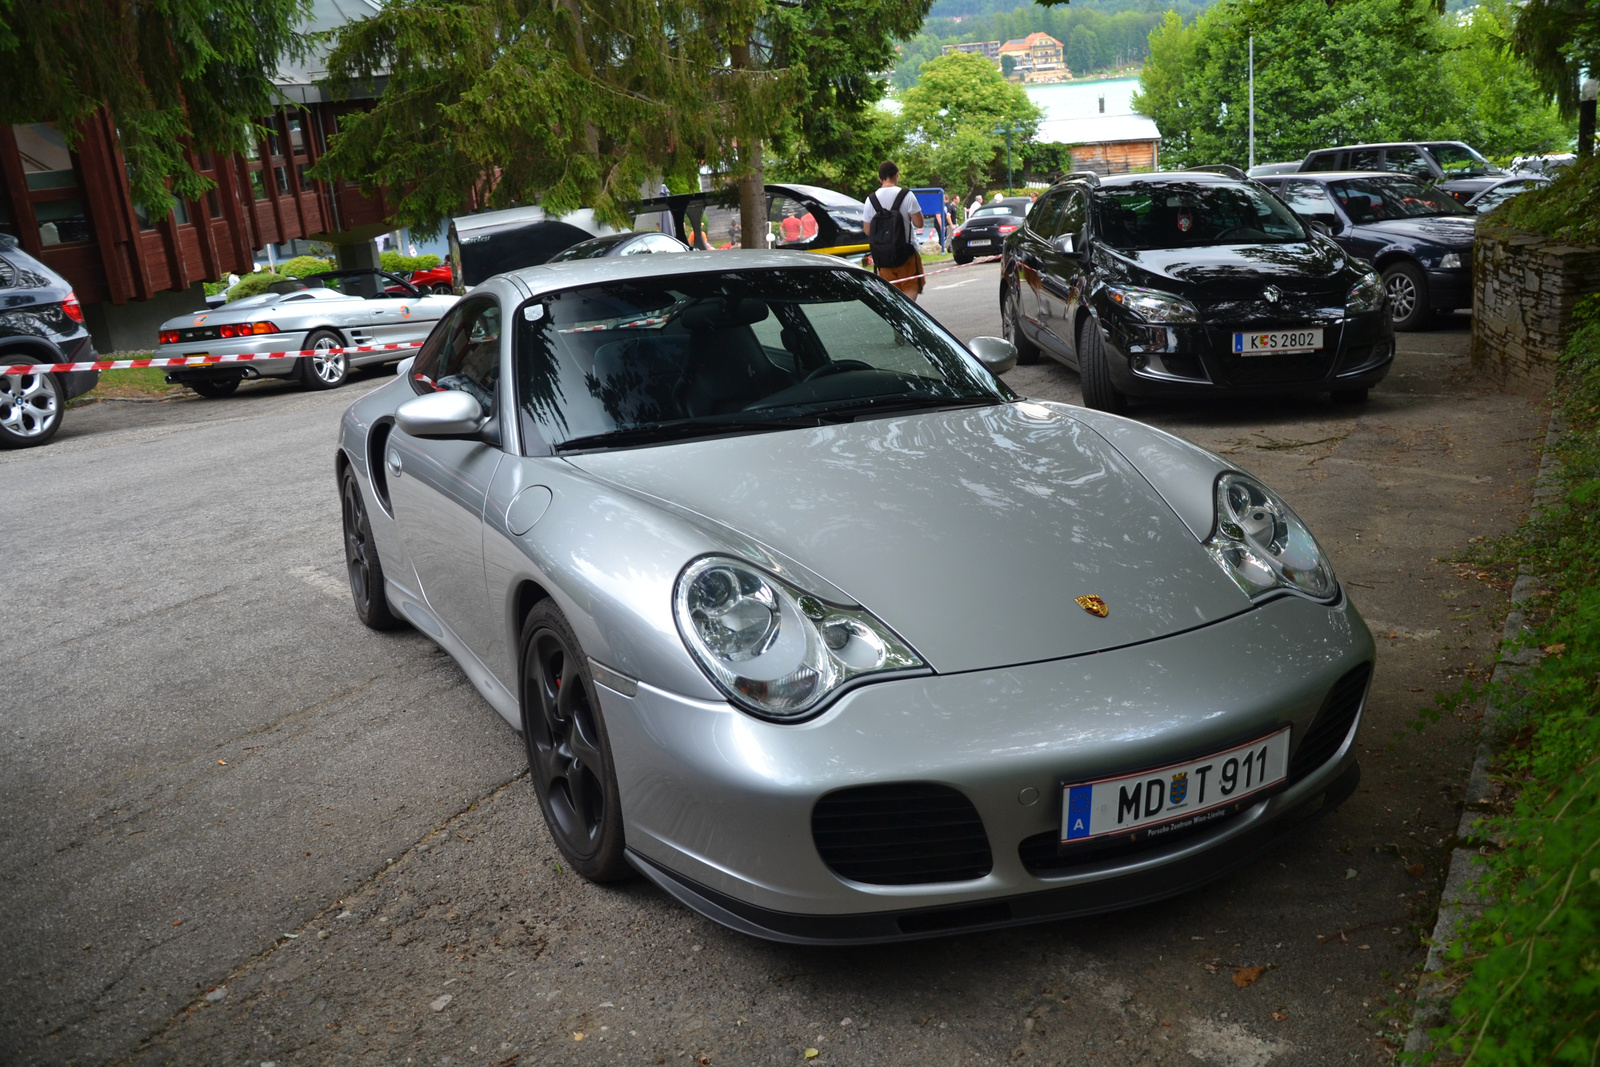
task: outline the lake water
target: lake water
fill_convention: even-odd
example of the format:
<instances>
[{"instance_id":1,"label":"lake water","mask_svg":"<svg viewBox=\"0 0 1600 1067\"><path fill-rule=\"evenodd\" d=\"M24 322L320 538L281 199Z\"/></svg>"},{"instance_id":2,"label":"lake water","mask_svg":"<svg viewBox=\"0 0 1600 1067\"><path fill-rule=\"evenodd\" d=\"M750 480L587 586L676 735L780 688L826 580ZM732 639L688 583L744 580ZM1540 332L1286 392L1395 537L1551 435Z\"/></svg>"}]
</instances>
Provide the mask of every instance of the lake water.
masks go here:
<instances>
[{"instance_id":1,"label":"lake water","mask_svg":"<svg viewBox=\"0 0 1600 1067\"><path fill-rule=\"evenodd\" d=\"M1104 114L1108 116L1133 114L1130 97L1138 90L1140 80L1136 77L1088 82L1078 82L1023 86L1030 99L1045 112L1045 121L1089 118L1102 114L1099 108L1099 101L1102 96L1106 99Z\"/></svg>"}]
</instances>

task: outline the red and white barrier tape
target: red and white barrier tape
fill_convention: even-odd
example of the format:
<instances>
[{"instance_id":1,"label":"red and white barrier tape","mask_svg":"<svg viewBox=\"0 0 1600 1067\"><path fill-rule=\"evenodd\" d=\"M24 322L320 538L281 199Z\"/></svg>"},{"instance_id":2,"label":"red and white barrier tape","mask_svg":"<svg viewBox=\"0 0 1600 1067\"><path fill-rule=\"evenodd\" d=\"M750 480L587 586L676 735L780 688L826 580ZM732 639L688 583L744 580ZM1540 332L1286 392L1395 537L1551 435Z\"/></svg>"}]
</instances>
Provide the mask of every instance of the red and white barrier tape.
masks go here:
<instances>
[{"instance_id":1,"label":"red and white barrier tape","mask_svg":"<svg viewBox=\"0 0 1600 1067\"><path fill-rule=\"evenodd\" d=\"M0 366L0 375L16 375L114 370L154 367L203 367L229 363L318 356L339 353L352 354L416 349L422 347L419 343L366 345L337 348L245 354L178 357L120 360L108 360L72 363L40 364L35 363Z\"/></svg>"}]
</instances>

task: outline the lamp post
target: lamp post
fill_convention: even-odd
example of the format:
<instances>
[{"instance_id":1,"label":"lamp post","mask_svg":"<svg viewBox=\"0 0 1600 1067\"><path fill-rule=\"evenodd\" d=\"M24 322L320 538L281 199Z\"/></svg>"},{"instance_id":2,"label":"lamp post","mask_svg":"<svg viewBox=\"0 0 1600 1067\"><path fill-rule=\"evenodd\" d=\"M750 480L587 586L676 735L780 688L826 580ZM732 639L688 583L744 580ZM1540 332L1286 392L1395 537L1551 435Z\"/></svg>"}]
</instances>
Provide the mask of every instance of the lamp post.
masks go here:
<instances>
[{"instance_id":1,"label":"lamp post","mask_svg":"<svg viewBox=\"0 0 1600 1067\"><path fill-rule=\"evenodd\" d=\"M1577 154L1579 158L1586 158L1592 155L1596 126L1596 102L1600 92L1600 83L1593 77L1586 77L1581 84L1579 95L1579 114Z\"/></svg>"},{"instance_id":2,"label":"lamp post","mask_svg":"<svg viewBox=\"0 0 1600 1067\"><path fill-rule=\"evenodd\" d=\"M1007 190L1008 196L1014 187L1012 163L1012 132L1019 132L1024 128L1014 125L996 126L991 133L1004 133L1006 144L1007 174Z\"/></svg>"},{"instance_id":3,"label":"lamp post","mask_svg":"<svg viewBox=\"0 0 1600 1067\"><path fill-rule=\"evenodd\" d=\"M1253 169L1256 163L1255 150L1255 107L1253 31L1249 36L1249 116L1248 168Z\"/></svg>"}]
</instances>

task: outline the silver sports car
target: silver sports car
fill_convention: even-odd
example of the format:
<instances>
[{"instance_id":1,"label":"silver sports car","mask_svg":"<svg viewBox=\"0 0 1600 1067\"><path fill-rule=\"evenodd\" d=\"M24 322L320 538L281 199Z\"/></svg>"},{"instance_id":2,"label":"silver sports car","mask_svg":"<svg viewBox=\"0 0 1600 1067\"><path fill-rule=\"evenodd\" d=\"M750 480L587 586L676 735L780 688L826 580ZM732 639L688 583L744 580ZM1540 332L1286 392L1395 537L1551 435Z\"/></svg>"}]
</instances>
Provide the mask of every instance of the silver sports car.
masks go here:
<instances>
[{"instance_id":1,"label":"silver sports car","mask_svg":"<svg viewBox=\"0 0 1600 1067\"><path fill-rule=\"evenodd\" d=\"M688 906L737 930L788 942L876 942L1094 912L1192 891L1348 797L1360 777L1352 746L1372 670L1374 643L1311 533L1279 495L1226 460L1132 420L1016 396L995 377L1016 359L1007 341L981 337L965 346L875 276L828 257L736 251L721 256L626 257L527 269L493 278L460 301L401 375L346 410L336 459L351 585L359 617L377 629L409 622L451 653L487 701L524 735L538 801L556 844L575 870L599 882L639 872Z\"/></svg>"},{"instance_id":2,"label":"silver sports car","mask_svg":"<svg viewBox=\"0 0 1600 1067\"><path fill-rule=\"evenodd\" d=\"M338 351L346 347L419 343L459 298L453 295L428 295L393 274L375 270L344 270L274 284L272 291L166 321L160 329L158 357L246 355L288 351L312 351L312 356L254 360L181 368L168 373L167 380L186 384L205 397L223 397L235 391L242 380L261 377L295 378L311 389L334 388L344 383L352 367L404 359L415 352L388 350L354 354Z\"/></svg>"}]
</instances>

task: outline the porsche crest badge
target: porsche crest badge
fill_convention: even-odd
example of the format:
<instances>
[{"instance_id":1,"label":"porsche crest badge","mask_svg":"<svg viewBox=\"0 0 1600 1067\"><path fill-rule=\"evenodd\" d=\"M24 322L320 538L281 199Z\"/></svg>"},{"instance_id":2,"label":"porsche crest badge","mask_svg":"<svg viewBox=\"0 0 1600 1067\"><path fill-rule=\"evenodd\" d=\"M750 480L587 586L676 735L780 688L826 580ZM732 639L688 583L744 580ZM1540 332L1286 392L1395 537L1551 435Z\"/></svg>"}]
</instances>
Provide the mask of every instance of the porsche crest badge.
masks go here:
<instances>
[{"instance_id":1,"label":"porsche crest badge","mask_svg":"<svg viewBox=\"0 0 1600 1067\"><path fill-rule=\"evenodd\" d=\"M1087 612L1096 616L1104 618L1109 614L1109 608L1106 602L1100 597L1096 595L1084 595L1076 598L1077 604Z\"/></svg>"}]
</instances>

